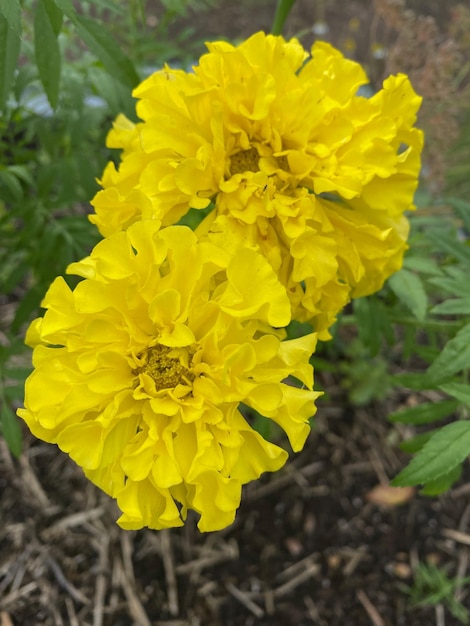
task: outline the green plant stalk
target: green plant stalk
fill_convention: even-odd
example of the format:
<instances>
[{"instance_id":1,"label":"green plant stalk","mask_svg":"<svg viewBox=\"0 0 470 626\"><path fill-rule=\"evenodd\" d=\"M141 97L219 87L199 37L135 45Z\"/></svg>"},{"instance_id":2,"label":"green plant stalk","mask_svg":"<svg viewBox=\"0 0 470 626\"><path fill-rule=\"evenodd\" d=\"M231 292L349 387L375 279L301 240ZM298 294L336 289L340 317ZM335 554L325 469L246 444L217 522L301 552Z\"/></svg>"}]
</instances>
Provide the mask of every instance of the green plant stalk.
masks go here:
<instances>
[{"instance_id":1,"label":"green plant stalk","mask_svg":"<svg viewBox=\"0 0 470 626\"><path fill-rule=\"evenodd\" d=\"M403 325L414 326L419 326L420 328L424 328L432 330L441 330L459 328L464 323L460 320L450 321L421 321L412 317L390 315L389 318L390 322ZM354 315L345 315L340 318L341 324L348 325L354 325L357 323Z\"/></svg>"},{"instance_id":2,"label":"green plant stalk","mask_svg":"<svg viewBox=\"0 0 470 626\"><path fill-rule=\"evenodd\" d=\"M273 35L281 35L284 24L286 20L291 9L295 2L295 0L278 0L276 11L271 31Z\"/></svg>"}]
</instances>

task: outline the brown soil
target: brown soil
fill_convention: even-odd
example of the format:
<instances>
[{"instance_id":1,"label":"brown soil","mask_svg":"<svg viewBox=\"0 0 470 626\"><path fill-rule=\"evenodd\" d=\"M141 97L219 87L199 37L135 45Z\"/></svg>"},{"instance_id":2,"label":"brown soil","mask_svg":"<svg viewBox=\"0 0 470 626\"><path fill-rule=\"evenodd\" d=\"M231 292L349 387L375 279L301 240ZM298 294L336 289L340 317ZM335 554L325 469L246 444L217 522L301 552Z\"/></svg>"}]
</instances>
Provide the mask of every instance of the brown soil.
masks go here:
<instances>
[{"instance_id":1,"label":"brown soil","mask_svg":"<svg viewBox=\"0 0 470 626\"><path fill-rule=\"evenodd\" d=\"M469 554L470 488L462 483L442 498L430 499L414 494L400 506L374 504L369 500L373 487L387 484L406 461L391 443L398 435L385 421L390 406L380 405L352 410L330 384L330 399L320 406L317 424L304 451L291 460L285 470L248 486L234 525L221 532L200 534L191 516L184 528L165 531L124 532L114 523L118 513L112 501L84 479L80 469L54 447L26 436L24 456L13 461L3 442L0 448L1 523L0 530L0 625L5 626L70 625L91 626L164 625L171 626L313 625L332 626L422 626L436 623L450 626L460 623L442 607L410 609L402 586L412 583L412 571L419 559L447 567L450 575L465 575ZM469 590L460 590L461 601L470 605Z\"/></svg>"}]
</instances>

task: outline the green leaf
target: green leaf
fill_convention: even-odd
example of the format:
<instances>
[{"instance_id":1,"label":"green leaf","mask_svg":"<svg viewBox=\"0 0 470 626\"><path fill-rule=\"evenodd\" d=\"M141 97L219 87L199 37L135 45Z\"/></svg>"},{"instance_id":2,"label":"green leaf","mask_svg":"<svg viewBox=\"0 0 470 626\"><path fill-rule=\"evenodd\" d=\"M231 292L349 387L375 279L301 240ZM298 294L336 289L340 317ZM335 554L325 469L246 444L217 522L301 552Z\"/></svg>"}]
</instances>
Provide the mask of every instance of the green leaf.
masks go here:
<instances>
[{"instance_id":1,"label":"green leaf","mask_svg":"<svg viewBox=\"0 0 470 626\"><path fill-rule=\"evenodd\" d=\"M110 34L102 23L79 14L76 11L71 0L53 0L54 4L70 19L77 29L79 35L82 40L101 62L108 72L127 87L131 89L141 81L130 58L124 52L116 41Z\"/></svg>"},{"instance_id":2,"label":"green leaf","mask_svg":"<svg viewBox=\"0 0 470 626\"><path fill-rule=\"evenodd\" d=\"M19 0L4 0L0 2L0 12L4 17L7 22L10 29L12 29L18 38L21 38L22 30L22 23L21 19L22 11L21 6Z\"/></svg>"},{"instance_id":3,"label":"green leaf","mask_svg":"<svg viewBox=\"0 0 470 626\"><path fill-rule=\"evenodd\" d=\"M282 32L284 24L286 20L291 9L295 2L295 0L278 0L274 21L272 26L271 31L273 35L280 35Z\"/></svg>"},{"instance_id":4,"label":"green leaf","mask_svg":"<svg viewBox=\"0 0 470 626\"><path fill-rule=\"evenodd\" d=\"M418 390L434 389L438 388L438 384L433 384L432 380L423 372L411 372L413 373L397 374L390 377L391 382L395 386L404 387L409 389Z\"/></svg>"},{"instance_id":5,"label":"green leaf","mask_svg":"<svg viewBox=\"0 0 470 626\"><path fill-rule=\"evenodd\" d=\"M459 405L458 400L442 400L444 401L432 403L424 403L420 405L392 413L389 417L389 420L395 423L397 422L406 424L421 425L437 421L453 413Z\"/></svg>"},{"instance_id":6,"label":"green leaf","mask_svg":"<svg viewBox=\"0 0 470 626\"><path fill-rule=\"evenodd\" d=\"M18 417L12 412L6 404L4 404L1 409L0 415L0 419L3 435L13 455L19 457L21 453L22 445L22 435Z\"/></svg>"},{"instance_id":7,"label":"green leaf","mask_svg":"<svg viewBox=\"0 0 470 626\"><path fill-rule=\"evenodd\" d=\"M11 328L12 332L18 332L23 323L27 322L33 314L37 312L45 290L44 286L36 285L29 290L21 300L17 308L16 309L14 318L11 324ZM59 254L57 258L61 258Z\"/></svg>"},{"instance_id":8,"label":"green leaf","mask_svg":"<svg viewBox=\"0 0 470 626\"><path fill-rule=\"evenodd\" d=\"M439 304L433 307L430 312L433 314L448 315L466 315L470 314L470 296L465 297L457 299L450 299Z\"/></svg>"},{"instance_id":9,"label":"green leaf","mask_svg":"<svg viewBox=\"0 0 470 626\"><path fill-rule=\"evenodd\" d=\"M418 434L411 438L402 442L399 446L402 451L410 454L414 454L421 450L425 444L426 444L436 431L436 429L423 433Z\"/></svg>"},{"instance_id":10,"label":"green leaf","mask_svg":"<svg viewBox=\"0 0 470 626\"><path fill-rule=\"evenodd\" d=\"M454 296L461 296L466 293L468 286L468 271L464 271L463 267L457 266L452 266L445 268L445 277L430 278L429 282Z\"/></svg>"},{"instance_id":11,"label":"green leaf","mask_svg":"<svg viewBox=\"0 0 470 626\"><path fill-rule=\"evenodd\" d=\"M449 424L438 430L411 461L407 467L402 470L392 482L393 486L409 486L426 483L434 480L449 473L464 460L470 453L470 421L464 420Z\"/></svg>"},{"instance_id":12,"label":"green leaf","mask_svg":"<svg viewBox=\"0 0 470 626\"><path fill-rule=\"evenodd\" d=\"M0 185L3 184L9 191L13 199L17 201L22 201L24 194L23 189L17 177L6 169L2 170L0 168Z\"/></svg>"},{"instance_id":13,"label":"green leaf","mask_svg":"<svg viewBox=\"0 0 470 626\"><path fill-rule=\"evenodd\" d=\"M435 244L438 249L448 253L451 257L460 261L466 265L470 264L470 247L459 241L455 233L445 232L429 231L426 236Z\"/></svg>"},{"instance_id":14,"label":"green leaf","mask_svg":"<svg viewBox=\"0 0 470 626\"><path fill-rule=\"evenodd\" d=\"M363 344L367 347L370 352L371 356L377 355L380 349L382 336L381 329L382 324L380 318L383 313L379 308L375 300L371 298L359 298L353 301L353 305L354 315L356 320L359 336Z\"/></svg>"},{"instance_id":15,"label":"green leaf","mask_svg":"<svg viewBox=\"0 0 470 626\"><path fill-rule=\"evenodd\" d=\"M73 5L72 0L53 0L57 8L71 20L74 21L76 17L76 11Z\"/></svg>"},{"instance_id":16,"label":"green leaf","mask_svg":"<svg viewBox=\"0 0 470 626\"><path fill-rule=\"evenodd\" d=\"M453 197L445 199L456 212L462 220L465 229L470 233L470 203L460 198Z\"/></svg>"},{"instance_id":17,"label":"green leaf","mask_svg":"<svg viewBox=\"0 0 470 626\"><path fill-rule=\"evenodd\" d=\"M389 278L389 284L392 290L398 298L413 314L419 321L423 321L426 317L426 313L428 302L427 296L421 279L414 273L406 269L403 269Z\"/></svg>"},{"instance_id":18,"label":"green leaf","mask_svg":"<svg viewBox=\"0 0 470 626\"><path fill-rule=\"evenodd\" d=\"M460 329L460 330L444 347L442 351L428 369L426 375L429 379L435 382L444 382L444 381L463 369L470 368L470 323Z\"/></svg>"},{"instance_id":19,"label":"green leaf","mask_svg":"<svg viewBox=\"0 0 470 626\"><path fill-rule=\"evenodd\" d=\"M426 257L410 257L405 257L404 264L404 268L420 273L427 274L435 276L442 276L442 271L434 259Z\"/></svg>"},{"instance_id":20,"label":"green leaf","mask_svg":"<svg viewBox=\"0 0 470 626\"><path fill-rule=\"evenodd\" d=\"M32 176L30 172L25 165L11 165L7 167L7 171L11 173L24 182L28 185L34 186L34 181Z\"/></svg>"},{"instance_id":21,"label":"green leaf","mask_svg":"<svg viewBox=\"0 0 470 626\"><path fill-rule=\"evenodd\" d=\"M58 37L61 31L63 20L63 12L56 4L53 0L41 0L43 4L53 31L56 37Z\"/></svg>"},{"instance_id":22,"label":"green leaf","mask_svg":"<svg viewBox=\"0 0 470 626\"><path fill-rule=\"evenodd\" d=\"M84 42L103 64L109 73L121 82L131 88L135 87L140 79L131 61L111 35L107 32L103 25L93 20L76 14L74 21L76 27L79 35Z\"/></svg>"},{"instance_id":23,"label":"green leaf","mask_svg":"<svg viewBox=\"0 0 470 626\"><path fill-rule=\"evenodd\" d=\"M16 31L10 27L9 23L3 14L0 17L0 110L4 109L14 82L17 63L20 52L21 40Z\"/></svg>"},{"instance_id":24,"label":"green leaf","mask_svg":"<svg viewBox=\"0 0 470 626\"><path fill-rule=\"evenodd\" d=\"M440 386L439 389L451 396L455 398L461 403L467 406L470 406L470 384L461 383L457 382L451 382Z\"/></svg>"},{"instance_id":25,"label":"green leaf","mask_svg":"<svg viewBox=\"0 0 470 626\"><path fill-rule=\"evenodd\" d=\"M51 21L49 14L46 8L46 0L41 0L37 3L34 18L34 40L35 56L40 78L51 106L55 109L58 105L59 87L61 67L61 53L55 30L55 26Z\"/></svg>"},{"instance_id":26,"label":"green leaf","mask_svg":"<svg viewBox=\"0 0 470 626\"><path fill-rule=\"evenodd\" d=\"M436 496L448 490L460 477L462 473L462 465L457 465L452 471L434 480L427 482L426 483L420 493L426 496Z\"/></svg>"}]
</instances>

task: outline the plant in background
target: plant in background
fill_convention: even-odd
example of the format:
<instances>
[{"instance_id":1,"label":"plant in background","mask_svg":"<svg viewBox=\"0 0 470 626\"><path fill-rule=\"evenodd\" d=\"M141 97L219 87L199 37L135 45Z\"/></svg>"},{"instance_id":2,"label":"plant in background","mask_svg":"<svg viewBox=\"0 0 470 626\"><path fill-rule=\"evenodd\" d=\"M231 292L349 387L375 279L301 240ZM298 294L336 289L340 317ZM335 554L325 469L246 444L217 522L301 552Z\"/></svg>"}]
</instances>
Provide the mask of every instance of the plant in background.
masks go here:
<instances>
[{"instance_id":1,"label":"plant in background","mask_svg":"<svg viewBox=\"0 0 470 626\"><path fill-rule=\"evenodd\" d=\"M433 424L446 417L456 415L459 419L425 434L406 444L419 453L394 481L397 486L425 484L424 493L433 495L448 489L461 474L462 464L470 453L470 422L468 415L470 404L470 385L468 379L470 368L470 304L468 282L470 267L470 249L468 245L468 235L470 224L470 204L450 199L449 205L456 212L455 221L447 219L443 225L442 217L416 217L419 244L415 245L415 254L410 256L409 263L421 265L422 271L427 273L426 288L431 305L429 312L421 324L422 329L429 329L429 339L433 342L421 351L421 357L430 364L426 371L415 374L406 374L396 377L396 382L406 387L422 390L434 390L443 393L442 401L421 405L394 413L390 419L401 423L417 425Z\"/></svg>"},{"instance_id":2,"label":"plant in background","mask_svg":"<svg viewBox=\"0 0 470 626\"><path fill-rule=\"evenodd\" d=\"M468 624L470 620L470 616L466 607L455 598L455 592L462 586L470 582L470 577L464 578L450 578L444 569L432 563L419 563L415 571L413 587L404 587L405 592L409 597L411 608L436 606L440 604L444 605L454 617L458 619L461 624Z\"/></svg>"},{"instance_id":3,"label":"plant in background","mask_svg":"<svg viewBox=\"0 0 470 626\"><path fill-rule=\"evenodd\" d=\"M21 448L21 432L11 407L21 403L25 378L31 367L25 362L26 353L17 334L25 322L38 313L39 305L50 282L70 264L85 255L99 239L96 230L84 217L89 209L89 202L98 189L95 179L111 156L104 146L104 139L112 119L121 111L133 116L131 89L139 80L136 66L160 65L166 58L186 59L189 52L182 46L175 48L164 28L158 28L158 50L153 35L143 24L145 1L134 0L129 8L104 0L71 4L69 0L9 0L0 4L0 281L2 313L0 321L0 375L1 429L12 451L18 455ZM179 13L194 2L183 2L178 5Z\"/></svg>"}]
</instances>

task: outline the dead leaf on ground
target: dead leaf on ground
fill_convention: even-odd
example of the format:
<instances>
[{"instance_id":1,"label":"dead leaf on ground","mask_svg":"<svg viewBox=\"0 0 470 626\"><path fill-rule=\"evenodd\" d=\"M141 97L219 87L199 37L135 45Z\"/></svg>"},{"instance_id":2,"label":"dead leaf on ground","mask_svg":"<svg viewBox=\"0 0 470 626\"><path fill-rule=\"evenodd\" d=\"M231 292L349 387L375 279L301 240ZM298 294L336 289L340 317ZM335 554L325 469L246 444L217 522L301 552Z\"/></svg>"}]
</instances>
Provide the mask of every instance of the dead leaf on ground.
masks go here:
<instances>
[{"instance_id":1,"label":"dead leaf on ground","mask_svg":"<svg viewBox=\"0 0 470 626\"><path fill-rule=\"evenodd\" d=\"M414 487L396 487L386 484L379 484L367 493L365 497L370 502L377 505L391 507L403 505L409 501L414 495L416 491Z\"/></svg>"}]
</instances>

